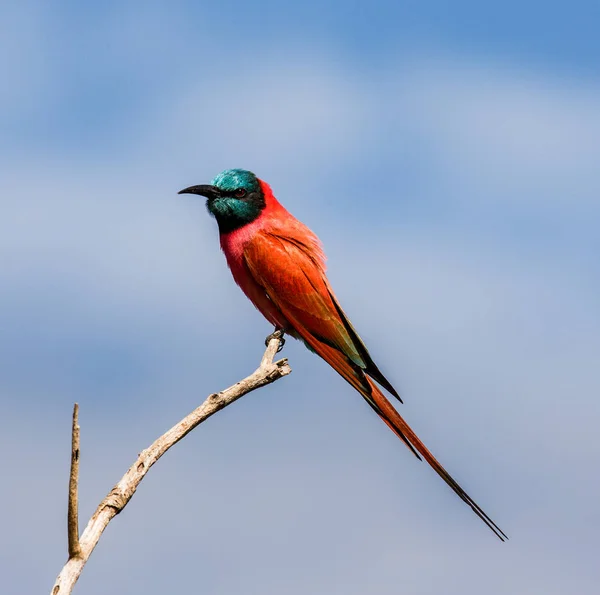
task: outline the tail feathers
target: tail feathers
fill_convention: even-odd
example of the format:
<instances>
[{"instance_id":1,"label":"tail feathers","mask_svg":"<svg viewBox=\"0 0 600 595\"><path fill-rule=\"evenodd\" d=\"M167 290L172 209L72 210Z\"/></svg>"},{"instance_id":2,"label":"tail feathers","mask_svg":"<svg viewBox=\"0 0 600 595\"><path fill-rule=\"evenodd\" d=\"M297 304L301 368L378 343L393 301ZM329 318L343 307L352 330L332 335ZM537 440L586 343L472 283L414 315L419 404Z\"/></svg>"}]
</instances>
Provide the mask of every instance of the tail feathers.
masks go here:
<instances>
[{"instance_id":1,"label":"tail feathers","mask_svg":"<svg viewBox=\"0 0 600 595\"><path fill-rule=\"evenodd\" d=\"M502 542L509 538L461 487L451 476L437 460L406 422L372 381L367 379L372 392L368 396L361 392L363 396L389 427L406 443L419 459L422 457L450 487L496 535ZM416 451L421 455L420 458Z\"/></svg>"},{"instance_id":2,"label":"tail feathers","mask_svg":"<svg viewBox=\"0 0 600 595\"><path fill-rule=\"evenodd\" d=\"M395 412L395 410L379 390L365 375L364 371L355 364L354 364L341 352L336 348L318 340L311 336L303 338L307 347L319 355L364 397L367 402L391 429L405 444L420 461L421 459L419 455L411 443L403 433L396 428L379 406L372 398L371 394L375 391L377 391L386 404Z\"/></svg>"},{"instance_id":3,"label":"tail feathers","mask_svg":"<svg viewBox=\"0 0 600 595\"><path fill-rule=\"evenodd\" d=\"M388 418L373 398L373 395L368 395L359 389L364 399L393 432L402 440L407 447L415 456L419 461L423 460L413 445L402 431L398 429L397 425L394 425L393 421ZM375 386L374 390L378 390Z\"/></svg>"},{"instance_id":4,"label":"tail feathers","mask_svg":"<svg viewBox=\"0 0 600 595\"><path fill-rule=\"evenodd\" d=\"M436 459L370 378L365 375L365 371L352 362L339 350L319 340L309 333L299 333L307 345L319 355L362 395L367 402L390 428L405 444L419 460L425 459L436 472L449 486L495 534L502 542L509 538L459 485Z\"/></svg>"}]
</instances>

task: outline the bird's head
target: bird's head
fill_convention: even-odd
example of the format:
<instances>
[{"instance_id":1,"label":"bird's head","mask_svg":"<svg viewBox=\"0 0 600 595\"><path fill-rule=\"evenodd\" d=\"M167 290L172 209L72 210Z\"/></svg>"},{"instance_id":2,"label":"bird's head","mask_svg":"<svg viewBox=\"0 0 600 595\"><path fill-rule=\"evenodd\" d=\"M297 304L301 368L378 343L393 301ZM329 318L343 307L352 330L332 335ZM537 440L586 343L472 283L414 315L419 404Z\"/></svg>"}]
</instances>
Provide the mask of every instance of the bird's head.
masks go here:
<instances>
[{"instance_id":1,"label":"bird's head","mask_svg":"<svg viewBox=\"0 0 600 595\"><path fill-rule=\"evenodd\" d=\"M239 228L255 220L265 207L265 198L260 182L253 172L241 169L232 169L224 171L215 177L209 185L201 185L193 186L183 189L178 194L195 194L207 197L207 209L217 220L221 232L225 233Z\"/></svg>"}]
</instances>

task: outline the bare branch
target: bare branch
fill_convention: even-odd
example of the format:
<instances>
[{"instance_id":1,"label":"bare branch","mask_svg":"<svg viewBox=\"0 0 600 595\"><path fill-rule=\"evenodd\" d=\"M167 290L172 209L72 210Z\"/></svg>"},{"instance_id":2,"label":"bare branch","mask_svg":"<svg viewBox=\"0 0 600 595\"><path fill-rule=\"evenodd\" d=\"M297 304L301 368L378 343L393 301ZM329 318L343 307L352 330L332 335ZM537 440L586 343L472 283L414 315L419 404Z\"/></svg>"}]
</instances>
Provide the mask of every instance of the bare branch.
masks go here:
<instances>
[{"instance_id":1,"label":"bare branch","mask_svg":"<svg viewBox=\"0 0 600 595\"><path fill-rule=\"evenodd\" d=\"M80 558L82 554L79 538L78 511L78 489L80 446L80 429L78 422L79 405L75 402L73 411L72 430L71 464L70 471L67 526L68 531L68 546L69 558Z\"/></svg>"},{"instance_id":2,"label":"bare branch","mask_svg":"<svg viewBox=\"0 0 600 595\"><path fill-rule=\"evenodd\" d=\"M81 554L73 556L71 552L71 524L69 520L69 547L70 557L58 576L50 595L65 595L70 594L86 563L108 524L128 503L148 471L166 451L178 442L197 426L209 417L251 391L269 384L290 373L291 369L285 359L272 362L282 341L277 337L273 337L269 342L259 367L249 376L224 391L209 395L202 405L193 411L154 442L140 454L134 463L97 508L87 525L79 541ZM71 517L71 505L68 516Z\"/></svg>"}]
</instances>

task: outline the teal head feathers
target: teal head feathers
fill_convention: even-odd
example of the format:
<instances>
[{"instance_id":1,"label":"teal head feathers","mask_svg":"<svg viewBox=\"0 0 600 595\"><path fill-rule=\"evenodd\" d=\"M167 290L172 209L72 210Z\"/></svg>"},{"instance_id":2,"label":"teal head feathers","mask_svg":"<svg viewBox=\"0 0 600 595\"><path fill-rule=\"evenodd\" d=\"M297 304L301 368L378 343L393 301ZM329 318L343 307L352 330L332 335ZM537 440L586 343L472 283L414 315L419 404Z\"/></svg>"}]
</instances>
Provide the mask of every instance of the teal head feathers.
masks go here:
<instances>
[{"instance_id":1,"label":"teal head feathers","mask_svg":"<svg viewBox=\"0 0 600 595\"><path fill-rule=\"evenodd\" d=\"M259 180L252 172L241 169L230 169L222 172L213 179L209 185L191 186L179 192L181 194L186 193L202 195L208 199L206 203L209 213L216 218L221 233L227 233L243 226L255 220L265 207L265 199Z\"/></svg>"}]
</instances>

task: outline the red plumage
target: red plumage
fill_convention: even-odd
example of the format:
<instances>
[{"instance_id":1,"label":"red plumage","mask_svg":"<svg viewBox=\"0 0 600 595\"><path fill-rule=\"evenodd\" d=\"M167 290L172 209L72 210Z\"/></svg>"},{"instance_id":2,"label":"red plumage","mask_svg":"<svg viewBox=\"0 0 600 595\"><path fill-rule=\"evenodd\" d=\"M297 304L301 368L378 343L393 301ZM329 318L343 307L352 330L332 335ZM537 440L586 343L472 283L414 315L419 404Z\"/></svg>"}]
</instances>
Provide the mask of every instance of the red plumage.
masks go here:
<instances>
[{"instance_id":1,"label":"red plumage","mask_svg":"<svg viewBox=\"0 0 600 595\"><path fill-rule=\"evenodd\" d=\"M328 363L361 394L373 409L418 458L423 457L464 502L468 504L473 510L502 541L506 536L500 529L465 492L434 457L372 380L374 380L399 399L399 395L375 365L362 341L341 308L330 286L325 273L325 257L319 240L311 230L295 218L275 199L267 183L259 181L265 200L265 206L259 217L246 225L228 233L221 234L221 245L236 283L271 324L304 342Z\"/></svg>"}]
</instances>

